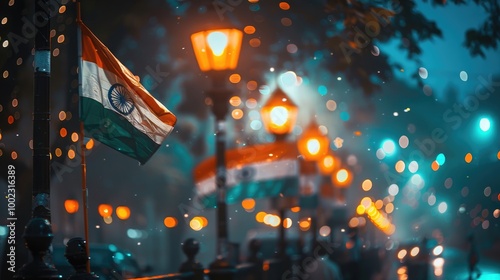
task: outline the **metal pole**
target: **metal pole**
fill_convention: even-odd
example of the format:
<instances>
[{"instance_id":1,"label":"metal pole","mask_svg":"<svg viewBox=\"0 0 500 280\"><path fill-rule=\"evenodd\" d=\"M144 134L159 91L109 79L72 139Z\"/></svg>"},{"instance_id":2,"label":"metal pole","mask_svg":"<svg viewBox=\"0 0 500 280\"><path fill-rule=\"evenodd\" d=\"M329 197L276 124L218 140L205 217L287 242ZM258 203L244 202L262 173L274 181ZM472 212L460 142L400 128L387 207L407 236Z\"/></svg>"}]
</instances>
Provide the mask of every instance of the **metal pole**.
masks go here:
<instances>
[{"instance_id":1,"label":"metal pole","mask_svg":"<svg viewBox=\"0 0 500 280\"><path fill-rule=\"evenodd\" d=\"M217 245L217 254L218 258L225 258L227 255L227 238L228 240L227 220L226 187L225 143L226 141L225 120L217 119L216 122L216 176L217 198L217 238L218 236Z\"/></svg>"},{"instance_id":2,"label":"metal pole","mask_svg":"<svg viewBox=\"0 0 500 280\"><path fill-rule=\"evenodd\" d=\"M58 275L56 270L52 263L49 249L53 238L52 228L50 222L51 218L50 211L50 152L49 148L50 112L49 104L50 96L50 58L51 54L50 37L50 22L51 12L49 0L40 0L35 2L35 11L33 19L38 29L35 36L34 81L33 139L33 182L32 195L33 200L32 207L33 211L31 220L26 226L23 237L27 248L31 251L32 261L22 267L14 277L14 279L59 279L63 276Z\"/></svg>"},{"instance_id":3,"label":"metal pole","mask_svg":"<svg viewBox=\"0 0 500 280\"><path fill-rule=\"evenodd\" d=\"M228 103L231 92L224 87L225 73L214 73L212 77L213 79L213 89L207 92L208 97L212 100L212 110L215 116L216 158L216 179L217 207L217 246L216 250L217 258L210 266L211 269L222 268L228 268L232 266L228 260L228 234L226 192L226 160L225 156L226 150L226 123L225 118L229 109Z\"/></svg>"},{"instance_id":4,"label":"metal pole","mask_svg":"<svg viewBox=\"0 0 500 280\"><path fill-rule=\"evenodd\" d=\"M48 0L36 1L34 18L37 23L38 29L35 38L34 77L34 101L33 124L33 200L32 208L34 217L44 218L50 221L50 153L49 149L50 109L50 75L51 69L50 65L51 59L50 30L50 13Z\"/></svg>"},{"instance_id":5,"label":"metal pole","mask_svg":"<svg viewBox=\"0 0 500 280\"><path fill-rule=\"evenodd\" d=\"M279 240L278 238L279 245L279 249L278 253L281 258L285 258L287 256L286 251L286 246L287 244L286 239L285 226L284 222L285 218L285 210L282 204L278 211L281 223L279 227Z\"/></svg>"}]
</instances>

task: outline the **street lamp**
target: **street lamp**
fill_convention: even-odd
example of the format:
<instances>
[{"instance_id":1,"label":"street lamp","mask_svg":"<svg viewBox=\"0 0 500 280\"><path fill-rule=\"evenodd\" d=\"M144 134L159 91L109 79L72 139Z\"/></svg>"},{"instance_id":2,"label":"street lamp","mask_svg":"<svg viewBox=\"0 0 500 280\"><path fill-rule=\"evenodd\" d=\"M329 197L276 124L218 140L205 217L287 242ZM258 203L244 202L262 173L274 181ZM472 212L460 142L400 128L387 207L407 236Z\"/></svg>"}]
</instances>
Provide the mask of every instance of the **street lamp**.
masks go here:
<instances>
[{"instance_id":1,"label":"street lamp","mask_svg":"<svg viewBox=\"0 0 500 280\"><path fill-rule=\"evenodd\" d=\"M264 126L267 132L274 135L276 141L284 141L286 137L293 129L296 123L298 111L298 106L278 87L271 95L261 109L261 115ZM279 217L282 222L279 228L279 254L282 258L286 256L285 224L284 225L285 217L285 201L281 198L275 198L275 202L274 205L278 205ZM280 199L284 203L278 203Z\"/></svg>"},{"instance_id":2,"label":"street lamp","mask_svg":"<svg viewBox=\"0 0 500 280\"><path fill-rule=\"evenodd\" d=\"M306 128L301 136L298 141L298 149L300 153L306 161L315 161L319 160L323 157L328 153L329 145L329 141L328 137L321 132L318 127L318 124L313 120Z\"/></svg>"},{"instance_id":3,"label":"street lamp","mask_svg":"<svg viewBox=\"0 0 500 280\"><path fill-rule=\"evenodd\" d=\"M316 184L315 179L309 181L308 176L317 176L318 170L322 166L326 169L333 168L331 167L327 158L325 166L324 157L328 154L329 148L329 138L320 131L315 120L313 120L306 128L299 139L297 144L300 155L302 156L305 161L301 163L301 173L306 175L304 176L304 180L301 180L301 184ZM303 204L309 204L307 208L316 208L317 200L316 202L317 197L308 197L300 196ZM315 215L312 215L310 221L312 233L313 234L312 239L313 248L316 241L316 233L317 227ZM316 163L320 160L320 164ZM330 163L334 165L334 161Z\"/></svg>"},{"instance_id":4,"label":"street lamp","mask_svg":"<svg viewBox=\"0 0 500 280\"><path fill-rule=\"evenodd\" d=\"M195 33L191 35L191 40L193 48L200 70L207 73L211 76L213 85L212 89L207 92L207 96L212 100L212 109L216 122L215 127L216 131L215 135L216 139L216 177L217 199L217 243L216 247L217 259L209 266L213 269L220 268L227 268L231 266L227 260L228 252L228 237L226 191L226 168L225 164L226 130L226 123L225 118L228 111L228 104L231 93L225 86L225 82L227 70L234 70L237 66L243 34L240 30L234 29L214 29Z\"/></svg>"},{"instance_id":5,"label":"street lamp","mask_svg":"<svg viewBox=\"0 0 500 280\"><path fill-rule=\"evenodd\" d=\"M297 105L278 87L271 95L263 106L261 110L262 121L267 132L273 134L276 138L276 140L283 140L293 129L296 123L298 111Z\"/></svg>"}]
</instances>

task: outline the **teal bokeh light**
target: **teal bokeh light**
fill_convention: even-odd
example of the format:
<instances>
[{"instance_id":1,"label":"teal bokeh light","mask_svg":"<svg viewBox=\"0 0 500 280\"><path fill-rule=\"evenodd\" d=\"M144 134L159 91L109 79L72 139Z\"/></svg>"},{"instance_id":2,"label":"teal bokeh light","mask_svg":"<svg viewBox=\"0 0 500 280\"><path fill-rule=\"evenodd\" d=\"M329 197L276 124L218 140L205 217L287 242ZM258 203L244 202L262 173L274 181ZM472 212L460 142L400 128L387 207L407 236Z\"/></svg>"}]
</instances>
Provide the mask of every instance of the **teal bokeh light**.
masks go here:
<instances>
[{"instance_id":1,"label":"teal bokeh light","mask_svg":"<svg viewBox=\"0 0 500 280\"><path fill-rule=\"evenodd\" d=\"M485 118L481 118L479 122L479 128L484 132L485 132L489 131L491 127L491 123L489 119L490 118L483 117Z\"/></svg>"},{"instance_id":2,"label":"teal bokeh light","mask_svg":"<svg viewBox=\"0 0 500 280\"><path fill-rule=\"evenodd\" d=\"M446 159L445 155L443 153L439 153L441 154L438 154L436 158L436 162L441 166L445 163Z\"/></svg>"},{"instance_id":3,"label":"teal bokeh light","mask_svg":"<svg viewBox=\"0 0 500 280\"><path fill-rule=\"evenodd\" d=\"M340 113L340 118L341 120L346 122L349 121L350 117L350 114L347 112L345 111Z\"/></svg>"},{"instance_id":4,"label":"teal bokeh light","mask_svg":"<svg viewBox=\"0 0 500 280\"><path fill-rule=\"evenodd\" d=\"M383 141L381 147L382 149L386 155L390 155L394 154L396 150L396 146L394 141L390 139L387 139Z\"/></svg>"},{"instance_id":5,"label":"teal bokeh light","mask_svg":"<svg viewBox=\"0 0 500 280\"><path fill-rule=\"evenodd\" d=\"M318 88L318 92L321 96L325 96L326 95L328 91L326 86L322 85L321 84Z\"/></svg>"}]
</instances>

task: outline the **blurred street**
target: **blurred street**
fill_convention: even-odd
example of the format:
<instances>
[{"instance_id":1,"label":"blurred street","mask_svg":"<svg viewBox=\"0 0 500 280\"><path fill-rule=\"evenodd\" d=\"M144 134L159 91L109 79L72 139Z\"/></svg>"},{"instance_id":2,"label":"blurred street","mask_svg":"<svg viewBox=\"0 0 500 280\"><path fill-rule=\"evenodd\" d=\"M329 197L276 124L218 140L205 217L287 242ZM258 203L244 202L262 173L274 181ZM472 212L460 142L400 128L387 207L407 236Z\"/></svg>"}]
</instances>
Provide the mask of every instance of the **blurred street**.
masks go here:
<instances>
[{"instance_id":1,"label":"blurred street","mask_svg":"<svg viewBox=\"0 0 500 280\"><path fill-rule=\"evenodd\" d=\"M470 280L469 275L467 257L467 252L463 250L451 247L449 247L444 249L441 256L431 259L428 265L428 279L445 280ZM481 273L480 278L475 278L475 274L471 279L492 280L500 279L500 267L499 263L500 259L500 255L499 251L496 251L496 260L494 255L483 256L481 255L477 266ZM390 280L397 280L406 279L408 280L423 279L425 278L413 277L408 274L408 268L401 264L398 260L394 260L390 274Z\"/></svg>"}]
</instances>

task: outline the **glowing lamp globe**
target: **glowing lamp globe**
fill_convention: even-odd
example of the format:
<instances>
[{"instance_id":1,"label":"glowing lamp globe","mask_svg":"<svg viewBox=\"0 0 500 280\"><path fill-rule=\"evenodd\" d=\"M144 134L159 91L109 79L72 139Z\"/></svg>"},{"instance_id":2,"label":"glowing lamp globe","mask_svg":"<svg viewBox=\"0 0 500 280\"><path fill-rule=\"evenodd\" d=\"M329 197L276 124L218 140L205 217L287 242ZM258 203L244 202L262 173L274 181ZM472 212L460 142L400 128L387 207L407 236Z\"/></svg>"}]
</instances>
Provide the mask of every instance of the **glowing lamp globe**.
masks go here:
<instances>
[{"instance_id":1,"label":"glowing lamp globe","mask_svg":"<svg viewBox=\"0 0 500 280\"><path fill-rule=\"evenodd\" d=\"M264 105L261 110L261 115L265 128L267 132L276 135L285 135L290 133L293 129L297 120L298 108L296 104L278 87L271 95Z\"/></svg>"},{"instance_id":2,"label":"glowing lamp globe","mask_svg":"<svg viewBox=\"0 0 500 280\"><path fill-rule=\"evenodd\" d=\"M98 207L98 211L100 215L104 218L109 217L112 215L113 211L113 209L111 205L107 204L100 204Z\"/></svg>"},{"instance_id":3,"label":"glowing lamp globe","mask_svg":"<svg viewBox=\"0 0 500 280\"><path fill-rule=\"evenodd\" d=\"M69 214L73 214L77 212L79 208L79 204L77 200L71 199L67 199L69 200L65 200L64 205L65 209Z\"/></svg>"},{"instance_id":4,"label":"glowing lamp globe","mask_svg":"<svg viewBox=\"0 0 500 280\"><path fill-rule=\"evenodd\" d=\"M210 30L198 32L191 35L191 40L195 55L200 69L205 72L213 70L217 71L222 70L232 70L236 68L239 56L243 34L240 30L234 29L213 29L215 30Z\"/></svg>"},{"instance_id":5,"label":"glowing lamp globe","mask_svg":"<svg viewBox=\"0 0 500 280\"><path fill-rule=\"evenodd\" d=\"M321 132L318 127L317 123L313 121L305 130L302 135L299 139L297 144L299 152L303 156L305 160L310 161L317 161L321 159L328 153L329 147L329 141L328 137Z\"/></svg>"},{"instance_id":6,"label":"glowing lamp globe","mask_svg":"<svg viewBox=\"0 0 500 280\"><path fill-rule=\"evenodd\" d=\"M334 185L340 188L348 188L350 185L352 181L353 177L352 172L345 168L341 168L343 169L340 169L332 175L332 181Z\"/></svg>"},{"instance_id":7,"label":"glowing lamp globe","mask_svg":"<svg viewBox=\"0 0 500 280\"><path fill-rule=\"evenodd\" d=\"M341 160L333 155L329 153L327 154L317 161L318 168L321 174L325 175L329 175L331 174L341 166Z\"/></svg>"},{"instance_id":8,"label":"glowing lamp globe","mask_svg":"<svg viewBox=\"0 0 500 280\"><path fill-rule=\"evenodd\" d=\"M129 207L125 206L118 206L116 209L116 214L119 219L124 220L128 219L130 216L130 212L131 214Z\"/></svg>"}]
</instances>

